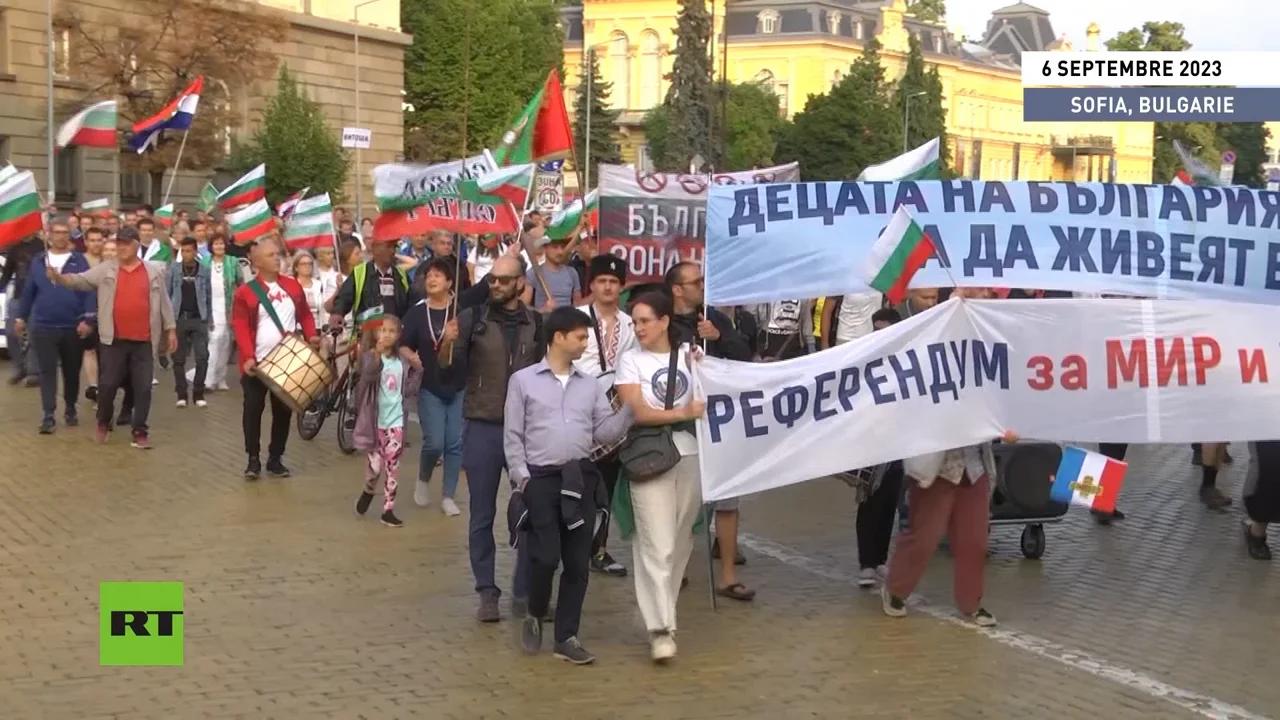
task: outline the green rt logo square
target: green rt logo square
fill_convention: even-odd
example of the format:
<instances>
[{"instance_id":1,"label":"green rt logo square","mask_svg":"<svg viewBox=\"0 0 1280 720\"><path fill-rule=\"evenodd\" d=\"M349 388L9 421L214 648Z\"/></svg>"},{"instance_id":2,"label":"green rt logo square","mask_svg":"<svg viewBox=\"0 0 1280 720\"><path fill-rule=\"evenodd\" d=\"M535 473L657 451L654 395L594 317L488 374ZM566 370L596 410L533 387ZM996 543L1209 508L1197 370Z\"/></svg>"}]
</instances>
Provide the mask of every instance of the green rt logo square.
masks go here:
<instances>
[{"instance_id":1,"label":"green rt logo square","mask_svg":"<svg viewBox=\"0 0 1280 720\"><path fill-rule=\"evenodd\" d=\"M184 657L183 628L183 584L179 582L100 582L100 664L111 666L182 666Z\"/></svg>"}]
</instances>

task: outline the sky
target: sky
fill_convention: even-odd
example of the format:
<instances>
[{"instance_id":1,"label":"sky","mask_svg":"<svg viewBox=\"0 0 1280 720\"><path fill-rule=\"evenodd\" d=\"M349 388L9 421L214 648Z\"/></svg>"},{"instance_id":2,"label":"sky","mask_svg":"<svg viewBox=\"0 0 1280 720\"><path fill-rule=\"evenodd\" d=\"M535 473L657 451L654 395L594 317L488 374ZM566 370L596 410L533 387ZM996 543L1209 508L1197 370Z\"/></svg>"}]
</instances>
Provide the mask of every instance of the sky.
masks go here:
<instances>
[{"instance_id":1,"label":"sky","mask_svg":"<svg viewBox=\"0 0 1280 720\"><path fill-rule=\"evenodd\" d=\"M1186 28L1185 35L1195 50L1280 50L1280 1L1271 0L1028 0L1029 4L1047 11L1056 34L1066 34L1076 49L1084 49L1088 23L1099 23L1102 43L1128 28L1139 27L1147 20L1167 20L1181 22ZM981 38L993 10L1012 4L1015 0L946 0L948 24L953 31L961 30L970 38Z\"/></svg>"}]
</instances>

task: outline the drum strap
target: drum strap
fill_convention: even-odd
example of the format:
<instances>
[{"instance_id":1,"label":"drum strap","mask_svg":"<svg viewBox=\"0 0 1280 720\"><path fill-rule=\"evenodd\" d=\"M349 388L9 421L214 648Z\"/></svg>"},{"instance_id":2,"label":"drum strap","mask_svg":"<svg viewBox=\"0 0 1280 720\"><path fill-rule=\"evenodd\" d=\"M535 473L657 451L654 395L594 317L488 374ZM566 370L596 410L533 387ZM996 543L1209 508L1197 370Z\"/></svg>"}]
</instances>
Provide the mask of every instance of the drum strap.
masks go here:
<instances>
[{"instance_id":1,"label":"drum strap","mask_svg":"<svg viewBox=\"0 0 1280 720\"><path fill-rule=\"evenodd\" d=\"M258 298L260 304L265 310L276 326L282 336L287 334L262 283L255 278L249 285Z\"/></svg>"}]
</instances>

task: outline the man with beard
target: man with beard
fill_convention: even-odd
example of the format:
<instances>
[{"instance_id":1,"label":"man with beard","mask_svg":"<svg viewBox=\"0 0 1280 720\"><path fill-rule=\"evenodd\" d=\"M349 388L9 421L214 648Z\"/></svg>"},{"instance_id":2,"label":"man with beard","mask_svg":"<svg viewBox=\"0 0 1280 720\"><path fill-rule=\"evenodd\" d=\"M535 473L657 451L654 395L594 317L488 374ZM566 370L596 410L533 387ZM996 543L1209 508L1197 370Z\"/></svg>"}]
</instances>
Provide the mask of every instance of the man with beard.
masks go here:
<instances>
[{"instance_id":1,"label":"man with beard","mask_svg":"<svg viewBox=\"0 0 1280 720\"><path fill-rule=\"evenodd\" d=\"M462 467L466 473L470 491L469 552L479 603L477 620L488 623L498 621L500 591L495 580L495 542L493 531L500 477L506 467L503 424L508 382L514 373L542 359L541 316L520 301L524 278L517 258L499 257L486 280L489 285L489 303L465 308L456 319L450 321L438 352L439 367L446 369L457 363L466 368ZM522 619L528 607L530 569L524 551L517 554L511 615Z\"/></svg>"}]
</instances>

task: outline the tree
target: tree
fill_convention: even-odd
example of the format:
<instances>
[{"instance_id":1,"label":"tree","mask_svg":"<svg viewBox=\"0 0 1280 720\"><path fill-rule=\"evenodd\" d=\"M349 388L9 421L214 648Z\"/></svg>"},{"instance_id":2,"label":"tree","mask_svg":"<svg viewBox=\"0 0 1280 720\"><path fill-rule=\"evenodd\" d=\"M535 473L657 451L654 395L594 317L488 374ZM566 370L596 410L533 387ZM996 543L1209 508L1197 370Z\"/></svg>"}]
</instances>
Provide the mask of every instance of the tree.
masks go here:
<instances>
[{"instance_id":1,"label":"tree","mask_svg":"<svg viewBox=\"0 0 1280 720\"><path fill-rule=\"evenodd\" d=\"M919 19L931 22L941 22L946 16L945 0L911 0L907 6L908 12L914 15Z\"/></svg>"},{"instance_id":2,"label":"tree","mask_svg":"<svg viewBox=\"0 0 1280 720\"><path fill-rule=\"evenodd\" d=\"M1235 167L1233 184L1244 185L1256 188L1265 188L1266 178L1262 166L1267 160L1267 140L1271 134L1263 123L1218 123L1217 136L1223 149L1235 151L1237 157Z\"/></svg>"},{"instance_id":3,"label":"tree","mask_svg":"<svg viewBox=\"0 0 1280 720\"><path fill-rule=\"evenodd\" d=\"M805 177L815 180L854 178L868 165L885 161L901 153L901 116L889 93L880 61L878 41L873 39L866 44L860 58L851 65L849 72L825 95L810 96L804 109L781 131L775 156L778 162L798 161Z\"/></svg>"},{"instance_id":4,"label":"tree","mask_svg":"<svg viewBox=\"0 0 1280 720\"><path fill-rule=\"evenodd\" d=\"M266 163L268 170L266 182L268 200L273 206L304 187L310 187L312 194L329 192L335 203L342 201L341 193L348 171L349 157L342 148L336 131L327 125L321 107L304 95L286 66L281 66L277 81L277 92L263 108L260 125L250 140L233 152L232 167L239 172L245 172L261 163Z\"/></svg>"},{"instance_id":5,"label":"tree","mask_svg":"<svg viewBox=\"0 0 1280 720\"><path fill-rule=\"evenodd\" d=\"M542 84L551 69L560 69L563 61L563 34L559 26L558 0L402 0L401 19L404 31L413 35L413 42L405 53L405 100L413 109L405 113L406 154L414 159L431 162L445 161L492 147Z\"/></svg>"},{"instance_id":6,"label":"tree","mask_svg":"<svg viewBox=\"0 0 1280 720\"><path fill-rule=\"evenodd\" d=\"M778 134L784 124L780 117L779 100L771 90L757 83L730 84L728 92L725 147L725 159L715 166L717 170L730 171L743 170L772 165ZM644 133L651 157L672 157L670 146L673 140L670 109L660 104L647 113L644 122ZM668 165L658 165L659 169L680 172L688 171L688 159L681 162L674 162ZM717 95L724 90L717 88Z\"/></svg>"},{"instance_id":7,"label":"tree","mask_svg":"<svg viewBox=\"0 0 1280 720\"><path fill-rule=\"evenodd\" d=\"M691 159L699 154L712 166L718 166L718 144L713 142L710 121L712 97L710 59L708 53L708 41L711 31L711 18L706 8L705 0L680 0L681 8L677 21L676 35L677 41L669 89L663 104L670 133L656 154L651 144L649 153L658 169L670 171L687 170Z\"/></svg>"},{"instance_id":8,"label":"tree","mask_svg":"<svg viewBox=\"0 0 1280 720\"><path fill-rule=\"evenodd\" d=\"M585 163L588 157L586 150L587 126L587 110L590 106L590 146L591 178L599 178L597 166L602 163L619 165L622 161L621 151L616 139L616 123L619 112L609 108L608 101L613 84L602 80L598 56L593 52L587 52L587 67L583 74L584 79L580 84L576 95L574 125L575 151L579 161ZM587 92L588 86L585 77L591 77L591 93Z\"/></svg>"},{"instance_id":9,"label":"tree","mask_svg":"<svg viewBox=\"0 0 1280 720\"><path fill-rule=\"evenodd\" d=\"M904 113L908 102L910 107L908 134L906 146L915 147L934 137L940 138L940 164L944 177L950 177L950 153L945 137L946 115L942 103L942 86L936 65L926 70L920 43L913 34L909 38L909 51L903 76L899 79L894 96L894 106ZM916 96L921 91L924 95Z\"/></svg>"},{"instance_id":10,"label":"tree","mask_svg":"<svg viewBox=\"0 0 1280 720\"><path fill-rule=\"evenodd\" d=\"M73 29L76 55L72 60L76 78L86 84L86 98L118 97L121 119L130 125L159 111L199 75L205 76L204 92L183 150L182 164L184 169L209 169L224 161L228 142L226 130L238 126L240 117L232 106L231 96L270 76L278 61L271 47L283 40L288 26L283 17L254 3L219 0L138 0L130 5L131 15L102 16L78 4L63 4L68 8L57 21ZM131 153L122 156L125 171L142 170L158 179L174 165L183 133L167 133L157 148L139 156Z\"/></svg>"}]
</instances>

